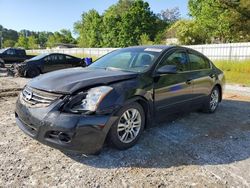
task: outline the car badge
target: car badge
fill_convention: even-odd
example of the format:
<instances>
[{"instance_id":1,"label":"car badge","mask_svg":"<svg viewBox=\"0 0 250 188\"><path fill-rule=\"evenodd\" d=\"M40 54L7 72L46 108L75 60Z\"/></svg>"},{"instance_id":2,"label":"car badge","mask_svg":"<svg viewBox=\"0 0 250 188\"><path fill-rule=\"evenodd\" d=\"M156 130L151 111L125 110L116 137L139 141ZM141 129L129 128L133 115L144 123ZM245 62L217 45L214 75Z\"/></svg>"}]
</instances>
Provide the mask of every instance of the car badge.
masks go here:
<instances>
[{"instance_id":1,"label":"car badge","mask_svg":"<svg viewBox=\"0 0 250 188\"><path fill-rule=\"evenodd\" d=\"M30 100L32 99L33 93L29 91L28 90L26 96L25 94L25 99L29 101Z\"/></svg>"}]
</instances>

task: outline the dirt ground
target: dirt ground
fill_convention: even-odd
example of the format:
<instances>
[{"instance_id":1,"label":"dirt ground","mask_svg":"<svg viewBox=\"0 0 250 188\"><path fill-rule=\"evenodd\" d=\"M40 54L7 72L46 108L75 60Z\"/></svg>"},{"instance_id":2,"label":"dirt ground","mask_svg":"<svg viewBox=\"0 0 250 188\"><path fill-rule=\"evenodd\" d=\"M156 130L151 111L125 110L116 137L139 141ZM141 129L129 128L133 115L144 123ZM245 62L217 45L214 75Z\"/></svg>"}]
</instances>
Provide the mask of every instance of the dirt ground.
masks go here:
<instances>
[{"instance_id":1,"label":"dirt ground","mask_svg":"<svg viewBox=\"0 0 250 188\"><path fill-rule=\"evenodd\" d=\"M5 77L0 79L0 187L121 187L250 187L250 94L242 93L240 89L231 87L226 92L223 101L215 114L192 113L178 117L175 121L161 124L159 126L145 131L138 144L134 147L125 151L120 151L107 147L105 147L99 156L88 156L73 154L66 154L41 144L25 135L15 124L14 111L17 91L13 91L13 88L22 88L27 81L26 79ZM12 97L7 97L10 92Z\"/></svg>"}]
</instances>

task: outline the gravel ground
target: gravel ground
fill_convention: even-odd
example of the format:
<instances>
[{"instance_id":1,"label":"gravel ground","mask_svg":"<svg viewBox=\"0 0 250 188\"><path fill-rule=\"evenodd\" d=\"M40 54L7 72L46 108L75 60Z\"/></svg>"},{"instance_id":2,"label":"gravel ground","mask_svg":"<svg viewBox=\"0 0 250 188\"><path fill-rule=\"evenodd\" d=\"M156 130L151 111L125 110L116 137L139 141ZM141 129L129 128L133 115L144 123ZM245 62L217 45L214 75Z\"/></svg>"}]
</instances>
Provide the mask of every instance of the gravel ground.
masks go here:
<instances>
[{"instance_id":1,"label":"gravel ground","mask_svg":"<svg viewBox=\"0 0 250 188\"><path fill-rule=\"evenodd\" d=\"M229 90L227 90L223 101L215 114L192 113L180 116L175 121L163 123L156 127L145 131L138 144L134 147L125 151L120 151L107 147L105 147L99 156L88 156L64 153L41 144L25 135L15 124L14 112L16 96L11 94L12 97L0 96L0 187L121 187L240 187L250 187L250 96L247 89L242 96L242 91L237 87L235 91L231 85ZM0 79L0 89L2 93L10 92L9 88L21 88L26 83L26 79L4 77Z\"/></svg>"}]
</instances>

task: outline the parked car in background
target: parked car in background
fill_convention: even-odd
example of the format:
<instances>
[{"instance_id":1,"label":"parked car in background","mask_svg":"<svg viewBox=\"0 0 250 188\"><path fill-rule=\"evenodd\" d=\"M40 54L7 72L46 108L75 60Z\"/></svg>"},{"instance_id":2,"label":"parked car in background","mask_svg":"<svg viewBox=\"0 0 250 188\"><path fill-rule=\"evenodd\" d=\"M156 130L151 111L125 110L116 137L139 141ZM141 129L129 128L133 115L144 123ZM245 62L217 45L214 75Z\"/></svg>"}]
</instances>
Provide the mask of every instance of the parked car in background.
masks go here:
<instances>
[{"instance_id":1,"label":"parked car in background","mask_svg":"<svg viewBox=\"0 0 250 188\"><path fill-rule=\"evenodd\" d=\"M85 153L94 153L100 150L106 140L119 149L126 149L133 146L138 140L141 135L144 128L154 125L154 122L161 121L175 113L184 112L200 109L208 113L214 113L222 99L223 90L225 81L223 72L217 68L209 59L202 54L194 50L182 47L174 46L140 46L126 48L111 52L97 60L89 66L85 68L74 68L61 71L57 71L39 76L28 83L21 93L17 101L15 114L17 125L27 134L43 143L61 150L67 150Z\"/></svg>"},{"instance_id":2,"label":"parked car in background","mask_svg":"<svg viewBox=\"0 0 250 188\"><path fill-rule=\"evenodd\" d=\"M4 59L3 61L0 57L0 68L4 68L5 66Z\"/></svg>"},{"instance_id":3,"label":"parked car in background","mask_svg":"<svg viewBox=\"0 0 250 188\"><path fill-rule=\"evenodd\" d=\"M51 53L47 54L42 54L25 61L17 67L19 75L32 78L37 76L40 74L62 69L76 67L81 66L85 66L84 60L80 58L65 54L55 53Z\"/></svg>"},{"instance_id":4,"label":"parked car in background","mask_svg":"<svg viewBox=\"0 0 250 188\"><path fill-rule=\"evenodd\" d=\"M25 50L20 48L7 48L3 49L0 49L0 59L2 59L6 65L7 64L20 63L24 61L33 57L35 56L31 55L27 55Z\"/></svg>"}]
</instances>

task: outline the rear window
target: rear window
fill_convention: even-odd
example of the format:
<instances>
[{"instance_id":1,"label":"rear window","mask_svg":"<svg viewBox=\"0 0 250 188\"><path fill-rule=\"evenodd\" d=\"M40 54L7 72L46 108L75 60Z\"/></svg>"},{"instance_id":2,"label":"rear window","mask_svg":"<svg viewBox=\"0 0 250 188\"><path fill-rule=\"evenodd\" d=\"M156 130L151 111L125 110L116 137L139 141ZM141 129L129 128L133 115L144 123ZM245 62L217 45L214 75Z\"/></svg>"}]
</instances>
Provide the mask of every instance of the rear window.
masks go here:
<instances>
[{"instance_id":1,"label":"rear window","mask_svg":"<svg viewBox=\"0 0 250 188\"><path fill-rule=\"evenodd\" d=\"M195 70L208 69L210 68L210 64L208 60L200 56L195 54L190 53L188 54L191 66L191 70Z\"/></svg>"},{"instance_id":2,"label":"rear window","mask_svg":"<svg viewBox=\"0 0 250 188\"><path fill-rule=\"evenodd\" d=\"M16 54L20 56L24 56L25 55L25 51L23 50L16 50Z\"/></svg>"},{"instance_id":3,"label":"rear window","mask_svg":"<svg viewBox=\"0 0 250 188\"><path fill-rule=\"evenodd\" d=\"M68 60L72 60L74 58L70 56L68 56L66 54L66 59Z\"/></svg>"}]
</instances>

